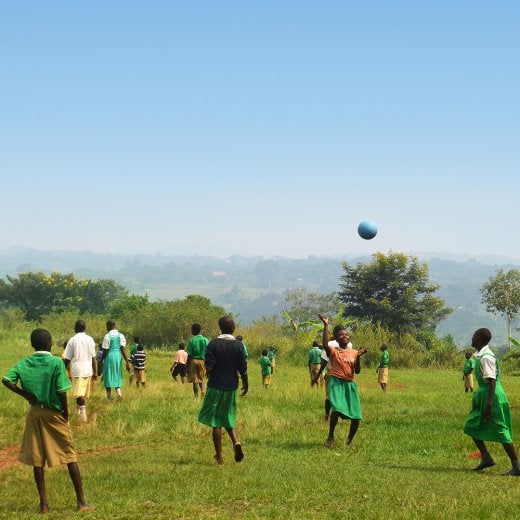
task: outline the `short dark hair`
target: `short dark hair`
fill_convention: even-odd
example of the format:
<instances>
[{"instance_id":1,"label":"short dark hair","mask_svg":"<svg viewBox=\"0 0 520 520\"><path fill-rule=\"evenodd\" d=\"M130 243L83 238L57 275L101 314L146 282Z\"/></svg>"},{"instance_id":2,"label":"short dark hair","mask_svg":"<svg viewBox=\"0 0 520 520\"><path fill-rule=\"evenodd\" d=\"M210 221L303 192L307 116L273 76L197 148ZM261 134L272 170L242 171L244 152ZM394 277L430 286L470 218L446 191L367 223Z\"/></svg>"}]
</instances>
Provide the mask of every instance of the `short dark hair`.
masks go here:
<instances>
[{"instance_id":1,"label":"short dark hair","mask_svg":"<svg viewBox=\"0 0 520 520\"><path fill-rule=\"evenodd\" d=\"M181 343L183 342L179 343L178 347L179 349L184 350L185 348L185 343Z\"/></svg>"},{"instance_id":2,"label":"short dark hair","mask_svg":"<svg viewBox=\"0 0 520 520\"><path fill-rule=\"evenodd\" d=\"M133 341L138 344L140 343L140 337L136 335L133 336Z\"/></svg>"},{"instance_id":3,"label":"short dark hair","mask_svg":"<svg viewBox=\"0 0 520 520\"><path fill-rule=\"evenodd\" d=\"M243 341L243 336L241 335L237 335L236 338L237 340L242 341Z\"/></svg>"},{"instance_id":4,"label":"short dark hair","mask_svg":"<svg viewBox=\"0 0 520 520\"><path fill-rule=\"evenodd\" d=\"M227 315L222 317L221 317L218 322L221 332L225 334L231 334L234 332L235 324L234 320L232 316Z\"/></svg>"},{"instance_id":5,"label":"short dark hair","mask_svg":"<svg viewBox=\"0 0 520 520\"><path fill-rule=\"evenodd\" d=\"M268 352L267 349L263 349L265 350L262 350L262 356L267 356Z\"/></svg>"},{"instance_id":6,"label":"short dark hair","mask_svg":"<svg viewBox=\"0 0 520 520\"><path fill-rule=\"evenodd\" d=\"M31 343L32 347L36 350L49 350L52 343L52 337L49 331L45 329L41 328L37 328L32 331L30 338Z\"/></svg>"},{"instance_id":7,"label":"short dark hair","mask_svg":"<svg viewBox=\"0 0 520 520\"><path fill-rule=\"evenodd\" d=\"M75 323L75 331L76 333L83 332L86 330L86 323L84 320L78 319Z\"/></svg>"},{"instance_id":8,"label":"short dark hair","mask_svg":"<svg viewBox=\"0 0 520 520\"><path fill-rule=\"evenodd\" d=\"M114 330L112 329L116 328L116 322L114 320L110 319L108 321L107 319L106 326L107 330Z\"/></svg>"},{"instance_id":9,"label":"short dark hair","mask_svg":"<svg viewBox=\"0 0 520 520\"><path fill-rule=\"evenodd\" d=\"M200 334L202 326L198 323L193 323L191 327L191 331L193 335L196 335Z\"/></svg>"}]
</instances>

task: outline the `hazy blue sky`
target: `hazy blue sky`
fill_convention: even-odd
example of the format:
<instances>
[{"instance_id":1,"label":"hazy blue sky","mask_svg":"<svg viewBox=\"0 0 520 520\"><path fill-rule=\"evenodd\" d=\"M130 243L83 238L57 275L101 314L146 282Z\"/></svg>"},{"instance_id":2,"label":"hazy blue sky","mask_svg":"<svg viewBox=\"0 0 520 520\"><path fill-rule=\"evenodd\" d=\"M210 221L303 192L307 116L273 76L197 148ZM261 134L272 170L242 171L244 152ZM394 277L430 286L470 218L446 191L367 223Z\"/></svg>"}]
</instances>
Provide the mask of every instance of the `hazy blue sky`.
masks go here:
<instances>
[{"instance_id":1,"label":"hazy blue sky","mask_svg":"<svg viewBox=\"0 0 520 520\"><path fill-rule=\"evenodd\" d=\"M0 3L0 170L2 182L0 250L18 244L41 249L89 249L102 252L147 252L301 256L374 251L493 253L520 258L520 30L520 4L516 1L370 1L240 0L174 1L91 0L82 2L33 0ZM366 242L357 236L357 224L367 217L379 225L378 237Z\"/></svg>"}]
</instances>

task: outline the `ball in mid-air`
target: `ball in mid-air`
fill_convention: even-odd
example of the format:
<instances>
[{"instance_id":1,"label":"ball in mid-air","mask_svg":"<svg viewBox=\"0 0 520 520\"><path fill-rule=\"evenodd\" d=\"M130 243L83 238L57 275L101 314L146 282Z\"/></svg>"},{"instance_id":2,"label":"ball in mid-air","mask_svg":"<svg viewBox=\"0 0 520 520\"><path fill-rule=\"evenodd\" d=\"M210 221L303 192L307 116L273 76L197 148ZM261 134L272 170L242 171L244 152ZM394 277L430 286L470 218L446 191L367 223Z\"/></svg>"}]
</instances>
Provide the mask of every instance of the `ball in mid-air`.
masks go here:
<instances>
[{"instance_id":1,"label":"ball in mid-air","mask_svg":"<svg viewBox=\"0 0 520 520\"><path fill-rule=\"evenodd\" d=\"M360 237L366 240L372 239L376 236L377 232L377 227L375 223L369 220L364 220L359 224L358 229L358 233Z\"/></svg>"}]
</instances>

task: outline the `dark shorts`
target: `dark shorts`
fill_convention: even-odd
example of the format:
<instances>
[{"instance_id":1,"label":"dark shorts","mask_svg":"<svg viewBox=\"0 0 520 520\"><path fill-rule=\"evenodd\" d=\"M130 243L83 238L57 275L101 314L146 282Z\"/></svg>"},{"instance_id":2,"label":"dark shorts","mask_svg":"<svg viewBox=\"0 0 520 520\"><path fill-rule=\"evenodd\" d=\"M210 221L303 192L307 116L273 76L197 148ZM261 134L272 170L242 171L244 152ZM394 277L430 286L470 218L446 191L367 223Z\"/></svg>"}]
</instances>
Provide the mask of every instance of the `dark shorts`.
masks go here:
<instances>
[{"instance_id":1,"label":"dark shorts","mask_svg":"<svg viewBox=\"0 0 520 520\"><path fill-rule=\"evenodd\" d=\"M180 375L182 378L186 377L187 371L187 365L185 364L176 364L172 372L172 377L176 377Z\"/></svg>"}]
</instances>

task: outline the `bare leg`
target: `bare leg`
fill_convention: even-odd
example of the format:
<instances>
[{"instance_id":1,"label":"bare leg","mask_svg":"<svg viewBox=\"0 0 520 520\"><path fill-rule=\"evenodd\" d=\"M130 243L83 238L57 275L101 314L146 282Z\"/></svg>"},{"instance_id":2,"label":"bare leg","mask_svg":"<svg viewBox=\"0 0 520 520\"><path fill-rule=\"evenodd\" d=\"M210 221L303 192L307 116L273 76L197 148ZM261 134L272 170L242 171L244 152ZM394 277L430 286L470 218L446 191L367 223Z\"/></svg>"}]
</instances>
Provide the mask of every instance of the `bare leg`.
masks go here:
<instances>
[{"instance_id":1,"label":"bare leg","mask_svg":"<svg viewBox=\"0 0 520 520\"><path fill-rule=\"evenodd\" d=\"M512 465L512 469L502 475L509 476L520 476L520 462L517 455L515 447L513 443L506 444L502 444L505 450L510 459Z\"/></svg>"},{"instance_id":2,"label":"bare leg","mask_svg":"<svg viewBox=\"0 0 520 520\"><path fill-rule=\"evenodd\" d=\"M47 513L49 510L48 502L47 502L45 485L44 468L35 466L33 469L33 473L37 489L39 496L39 509L40 513Z\"/></svg>"},{"instance_id":3,"label":"bare leg","mask_svg":"<svg viewBox=\"0 0 520 520\"><path fill-rule=\"evenodd\" d=\"M96 507L87 503L84 496L81 477L79 467L77 462L72 462L67 464L69 475L73 484L76 495L78 508L80 510L95 510Z\"/></svg>"},{"instance_id":4,"label":"bare leg","mask_svg":"<svg viewBox=\"0 0 520 520\"><path fill-rule=\"evenodd\" d=\"M325 399L325 418L324 416L325 421L329 420L331 405L330 401L329 399Z\"/></svg>"},{"instance_id":5,"label":"bare leg","mask_svg":"<svg viewBox=\"0 0 520 520\"><path fill-rule=\"evenodd\" d=\"M243 460L244 456L241 444L238 442L235 430L234 428L226 428L226 430L233 444L234 455L234 459L236 462L240 462Z\"/></svg>"},{"instance_id":6,"label":"bare leg","mask_svg":"<svg viewBox=\"0 0 520 520\"><path fill-rule=\"evenodd\" d=\"M328 437L326 441L326 446L329 447L333 447L334 443L334 433L339 417L339 416L338 412L333 412L330 414L329 433Z\"/></svg>"},{"instance_id":7,"label":"bare leg","mask_svg":"<svg viewBox=\"0 0 520 520\"><path fill-rule=\"evenodd\" d=\"M214 457L217 464L223 464L222 451L222 431L221 427L214 427L212 430L212 437L215 450L215 455Z\"/></svg>"},{"instance_id":8,"label":"bare leg","mask_svg":"<svg viewBox=\"0 0 520 520\"><path fill-rule=\"evenodd\" d=\"M199 383L201 394L201 396L204 397L205 395L204 387L204 383L202 381Z\"/></svg>"},{"instance_id":9,"label":"bare leg","mask_svg":"<svg viewBox=\"0 0 520 520\"><path fill-rule=\"evenodd\" d=\"M194 396L197 397L198 397L198 383L193 383L193 388Z\"/></svg>"},{"instance_id":10,"label":"bare leg","mask_svg":"<svg viewBox=\"0 0 520 520\"><path fill-rule=\"evenodd\" d=\"M106 397L108 401L111 401L112 399L111 392L111 388L106 388Z\"/></svg>"},{"instance_id":11,"label":"bare leg","mask_svg":"<svg viewBox=\"0 0 520 520\"><path fill-rule=\"evenodd\" d=\"M473 438L474 442L481 454L481 462L473 471L480 471L486 468L494 466L495 464L483 440Z\"/></svg>"},{"instance_id":12,"label":"bare leg","mask_svg":"<svg viewBox=\"0 0 520 520\"><path fill-rule=\"evenodd\" d=\"M351 422L348 436L347 440L347 444L351 444L352 441L359 427L360 421L359 419L351 419Z\"/></svg>"}]
</instances>

